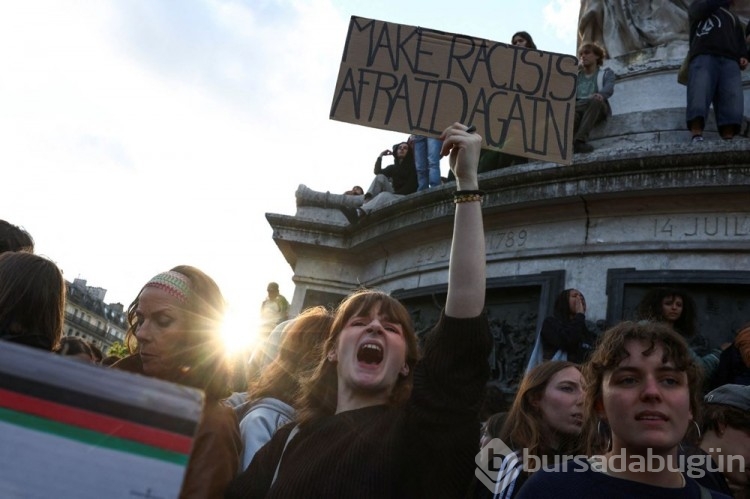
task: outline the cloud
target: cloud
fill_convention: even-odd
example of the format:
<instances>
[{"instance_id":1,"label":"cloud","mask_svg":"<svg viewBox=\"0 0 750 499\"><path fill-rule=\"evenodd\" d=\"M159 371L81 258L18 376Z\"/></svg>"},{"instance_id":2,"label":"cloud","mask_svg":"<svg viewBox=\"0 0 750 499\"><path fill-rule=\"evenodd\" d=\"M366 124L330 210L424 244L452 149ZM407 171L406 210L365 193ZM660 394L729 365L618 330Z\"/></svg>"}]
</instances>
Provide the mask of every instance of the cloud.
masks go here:
<instances>
[{"instance_id":1,"label":"cloud","mask_svg":"<svg viewBox=\"0 0 750 499\"><path fill-rule=\"evenodd\" d=\"M577 23L580 7L580 0L552 0L544 6L542 10L545 27L552 27L556 37L561 40L568 40L577 36ZM571 20L576 20L576 22L571 22Z\"/></svg>"},{"instance_id":2,"label":"cloud","mask_svg":"<svg viewBox=\"0 0 750 499\"><path fill-rule=\"evenodd\" d=\"M4 2L0 8L0 45L14 49L0 52L0 110L0 133L3 137L0 164L13 168L14 192L0 199L6 218L31 228L42 250L65 266L68 278L79 276L110 290L112 299L130 301L146 277L179 263L195 264L213 276L233 301L256 308L266 289L255 284L275 280L289 290L291 270L274 244L264 213L294 214L296 185L303 183L316 190L341 192L355 184L368 187L377 154L406 135L342 123L328 118L350 14L506 40L511 35L498 27L497 16L450 16L426 2L376 2L329 0L167 0L134 2L129 0L35 0L26 2ZM574 33L578 2L555 0L545 11L545 21ZM507 20L511 29L538 25L540 8L535 5ZM506 12L497 1L480 0L475 12ZM546 33L538 33L546 50L563 46L544 40Z\"/></svg>"},{"instance_id":3,"label":"cloud","mask_svg":"<svg viewBox=\"0 0 750 499\"><path fill-rule=\"evenodd\" d=\"M111 165L111 168L117 168L132 169L133 162L123 144L117 138L96 134L85 134L79 137L78 146L82 154L93 157L90 163L97 163L100 167L103 165Z\"/></svg>"},{"instance_id":4,"label":"cloud","mask_svg":"<svg viewBox=\"0 0 750 499\"><path fill-rule=\"evenodd\" d=\"M118 36L116 41L125 54L159 74L192 85L204 87L211 93L228 101L235 109L256 115L274 115L295 109L300 102L289 97L315 93L324 88L318 74L337 74L330 64L339 57L346 23L327 0L290 1L286 0L269 1L201 0L176 4L176 2L117 2L116 29Z\"/></svg>"}]
</instances>

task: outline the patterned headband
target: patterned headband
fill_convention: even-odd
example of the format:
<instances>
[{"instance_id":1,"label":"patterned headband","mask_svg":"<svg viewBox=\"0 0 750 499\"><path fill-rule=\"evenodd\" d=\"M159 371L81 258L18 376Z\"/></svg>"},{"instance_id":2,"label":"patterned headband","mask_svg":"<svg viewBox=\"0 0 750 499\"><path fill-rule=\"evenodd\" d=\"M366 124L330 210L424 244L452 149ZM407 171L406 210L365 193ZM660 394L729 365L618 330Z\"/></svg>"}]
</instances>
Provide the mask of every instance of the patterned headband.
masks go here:
<instances>
[{"instance_id":1,"label":"patterned headband","mask_svg":"<svg viewBox=\"0 0 750 499\"><path fill-rule=\"evenodd\" d=\"M143 288L152 287L162 290L175 297L179 302L183 304L187 303L191 289L189 279L183 274L173 271L167 271L159 274L152 278Z\"/></svg>"}]
</instances>

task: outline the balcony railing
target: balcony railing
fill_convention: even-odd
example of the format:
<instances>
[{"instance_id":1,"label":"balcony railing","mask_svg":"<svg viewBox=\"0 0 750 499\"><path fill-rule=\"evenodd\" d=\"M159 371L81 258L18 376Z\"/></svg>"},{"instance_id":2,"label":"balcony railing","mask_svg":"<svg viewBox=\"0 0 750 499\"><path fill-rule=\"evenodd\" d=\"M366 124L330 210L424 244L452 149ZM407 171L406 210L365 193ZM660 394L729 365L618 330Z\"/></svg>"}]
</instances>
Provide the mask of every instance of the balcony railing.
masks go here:
<instances>
[{"instance_id":1,"label":"balcony railing","mask_svg":"<svg viewBox=\"0 0 750 499\"><path fill-rule=\"evenodd\" d=\"M72 314L65 312L65 321L75 325L86 332L90 334L96 335L102 338L106 338L108 336L108 332L107 328L102 326L98 327L90 323L80 316L76 316Z\"/></svg>"}]
</instances>

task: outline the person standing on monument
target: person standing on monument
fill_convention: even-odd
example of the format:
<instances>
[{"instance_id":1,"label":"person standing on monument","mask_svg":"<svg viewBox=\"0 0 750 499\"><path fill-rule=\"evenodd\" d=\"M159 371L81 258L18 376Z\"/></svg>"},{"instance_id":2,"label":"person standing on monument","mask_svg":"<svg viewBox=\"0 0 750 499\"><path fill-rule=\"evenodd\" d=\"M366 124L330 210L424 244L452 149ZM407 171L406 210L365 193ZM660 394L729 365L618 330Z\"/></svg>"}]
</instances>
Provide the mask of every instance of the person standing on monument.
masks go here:
<instances>
[{"instance_id":1,"label":"person standing on monument","mask_svg":"<svg viewBox=\"0 0 750 499\"><path fill-rule=\"evenodd\" d=\"M432 187L436 187L442 184L440 168L440 153L442 146L442 141L436 138L419 135L413 135L409 138L413 152L418 185L417 191L425 190Z\"/></svg>"},{"instance_id":2,"label":"person standing on monument","mask_svg":"<svg viewBox=\"0 0 750 499\"><path fill-rule=\"evenodd\" d=\"M749 56L742 24L736 14L730 10L735 0L694 0L689 7L690 33L690 58L687 91L686 122L692 136L691 143L702 142L704 129L709 107L713 104L718 131L722 139L729 140L740 132L744 106L741 71L747 67Z\"/></svg>"},{"instance_id":3,"label":"person standing on monument","mask_svg":"<svg viewBox=\"0 0 750 499\"><path fill-rule=\"evenodd\" d=\"M590 131L596 126L606 120L607 116L612 114L611 107L608 100L614 94L615 76L611 69L601 67L604 60L604 50L595 43L584 43L579 50L579 68L577 80L575 119L574 120L574 153L587 153L595 150L587 141Z\"/></svg>"},{"instance_id":4,"label":"person standing on monument","mask_svg":"<svg viewBox=\"0 0 750 499\"><path fill-rule=\"evenodd\" d=\"M261 338L265 339L276 326L289 318L289 304L286 298L280 294L278 282L270 282L267 287L267 298L262 302L261 309Z\"/></svg>"}]
</instances>

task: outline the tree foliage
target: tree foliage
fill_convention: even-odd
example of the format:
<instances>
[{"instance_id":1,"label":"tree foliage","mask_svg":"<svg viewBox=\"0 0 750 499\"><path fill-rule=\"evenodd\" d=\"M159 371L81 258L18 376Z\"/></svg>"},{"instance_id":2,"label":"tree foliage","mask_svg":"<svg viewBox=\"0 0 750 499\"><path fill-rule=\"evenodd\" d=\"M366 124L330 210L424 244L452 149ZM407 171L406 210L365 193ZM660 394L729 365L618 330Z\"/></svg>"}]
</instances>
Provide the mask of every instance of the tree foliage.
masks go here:
<instances>
[{"instance_id":1,"label":"tree foliage","mask_svg":"<svg viewBox=\"0 0 750 499\"><path fill-rule=\"evenodd\" d=\"M128 356L129 352L127 347L124 343L120 341L115 341L110 347L106 355L114 355L122 358Z\"/></svg>"}]
</instances>

